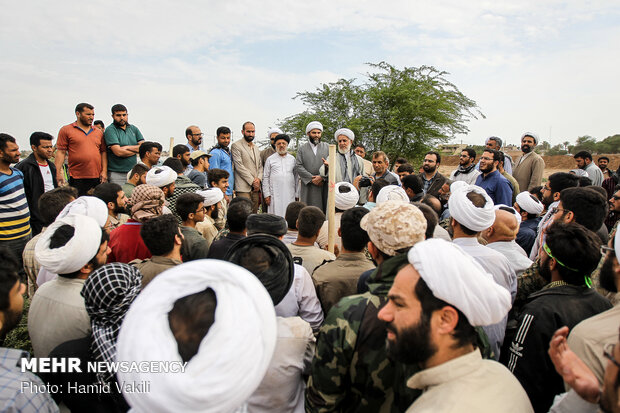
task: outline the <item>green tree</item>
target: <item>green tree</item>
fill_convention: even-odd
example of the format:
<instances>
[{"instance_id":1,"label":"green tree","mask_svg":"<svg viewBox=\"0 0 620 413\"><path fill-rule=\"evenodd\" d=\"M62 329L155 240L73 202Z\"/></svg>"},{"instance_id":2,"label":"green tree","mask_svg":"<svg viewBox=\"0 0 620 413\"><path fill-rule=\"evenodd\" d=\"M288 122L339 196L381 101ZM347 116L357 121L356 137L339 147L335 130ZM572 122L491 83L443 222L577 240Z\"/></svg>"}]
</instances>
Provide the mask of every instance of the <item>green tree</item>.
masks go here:
<instances>
[{"instance_id":1,"label":"green tree","mask_svg":"<svg viewBox=\"0 0 620 413\"><path fill-rule=\"evenodd\" d=\"M620 153L620 134L615 134L617 135L610 136L606 138L602 141L597 143L596 148L597 153L605 153L609 154L614 153Z\"/></svg>"},{"instance_id":2,"label":"green tree","mask_svg":"<svg viewBox=\"0 0 620 413\"><path fill-rule=\"evenodd\" d=\"M589 135L585 135L577 138L576 142L573 149L574 152L571 153L576 153L583 150L591 152L595 152L597 146L596 139Z\"/></svg>"},{"instance_id":3,"label":"green tree","mask_svg":"<svg viewBox=\"0 0 620 413\"><path fill-rule=\"evenodd\" d=\"M310 120L319 120L324 126L324 140L334 142L333 134L339 127L349 127L356 135L356 141L364 143L368 153L378 150L384 150L392 160L398 155L410 159L419 159L427 150L451 139L456 135L469 132L465 122L484 116L474 101L465 96L457 87L446 79L448 73L429 66L397 68L385 62L369 65L376 73L367 73L362 83L352 79L341 79L334 83L322 84L312 92L299 92L294 98L299 99L309 108L305 111L286 118L278 126L295 136L296 146L305 134L305 127Z\"/></svg>"}]
</instances>

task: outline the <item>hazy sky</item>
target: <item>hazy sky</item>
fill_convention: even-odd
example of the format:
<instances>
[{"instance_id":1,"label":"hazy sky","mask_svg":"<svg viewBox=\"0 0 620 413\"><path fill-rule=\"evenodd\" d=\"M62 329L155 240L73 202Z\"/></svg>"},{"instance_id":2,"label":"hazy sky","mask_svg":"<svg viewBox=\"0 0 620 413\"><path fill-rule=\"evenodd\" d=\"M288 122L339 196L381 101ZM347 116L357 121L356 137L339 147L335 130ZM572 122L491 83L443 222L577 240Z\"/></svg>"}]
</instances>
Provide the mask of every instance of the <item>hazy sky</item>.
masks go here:
<instances>
[{"instance_id":1,"label":"hazy sky","mask_svg":"<svg viewBox=\"0 0 620 413\"><path fill-rule=\"evenodd\" d=\"M487 118L469 122L470 134L454 138L467 143L480 143L491 134L516 144L523 131L533 131L553 144L588 134L598 139L620 132L620 84L618 72L620 65L620 2L616 0L509 1L323 1L301 2L229 0L225 1L93 1L89 2L0 0L0 92L0 131L14 135L24 147L31 132L39 129L56 135L60 127L75 120L74 106L83 101L94 104L97 118L110 123L110 106L121 102L129 108L129 121L139 127L146 139L160 141L166 148L170 137L185 143L184 129L195 123L205 132L206 147L212 144L217 126L228 125L238 139L243 121L254 120L260 139L280 119L303 110L302 104L292 98L297 91L311 90L323 82L360 76L367 71L366 62L386 61L398 67L432 65L451 74L447 77L476 102Z\"/></svg>"}]
</instances>

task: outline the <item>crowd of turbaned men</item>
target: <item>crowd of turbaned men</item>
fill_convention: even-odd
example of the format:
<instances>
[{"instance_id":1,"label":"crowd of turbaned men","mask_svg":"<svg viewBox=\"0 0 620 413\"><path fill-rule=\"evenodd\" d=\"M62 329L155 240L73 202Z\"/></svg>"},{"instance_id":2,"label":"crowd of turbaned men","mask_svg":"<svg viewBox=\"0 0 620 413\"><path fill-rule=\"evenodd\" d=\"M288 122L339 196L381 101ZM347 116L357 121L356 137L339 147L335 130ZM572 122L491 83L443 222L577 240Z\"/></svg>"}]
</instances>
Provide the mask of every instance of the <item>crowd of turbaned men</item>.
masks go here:
<instances>
[{"instance_id":1,"label":"crowd of turbaned men","mask_svg":"<svg viewBox=\"0 0 620 413\"><path fill-rule=\"evenodd\" d=\"M0 343L0 411L13 412L425 412L620 412L620 308L617 293L620 282L619 179L608 158L581 151L575 155L576 169L543 177L545 163L535 150L538 136L530 131L521 136L521 156L514 160L502 151L502 139L489 136L482 154L465 147L451 176L439 174L440 153L426 152L421 168L399 157L392 166L385 152L367 153L349 128L335 131L336 155L330 158L321 123L311 121L295 157L288 150L290 136L275 128L268 131L270 146L260 151L254 142L256 126L250 121L241 126L242 138L232 143L230 127L217 128L217 144L209 150L202 148L203 133L198 126L186 127L187 144L177 145L162 163L162 144L146 141L122 104L112 106L112 125L94 120L94 106L83 102L75 107L76 121L61 128L56 136L36 131L29 137L33 153L21 161L16 139L0 132ZM22 348L10 348L11 335L26 324L29 338Z\"/></svg>"}]
</instances>

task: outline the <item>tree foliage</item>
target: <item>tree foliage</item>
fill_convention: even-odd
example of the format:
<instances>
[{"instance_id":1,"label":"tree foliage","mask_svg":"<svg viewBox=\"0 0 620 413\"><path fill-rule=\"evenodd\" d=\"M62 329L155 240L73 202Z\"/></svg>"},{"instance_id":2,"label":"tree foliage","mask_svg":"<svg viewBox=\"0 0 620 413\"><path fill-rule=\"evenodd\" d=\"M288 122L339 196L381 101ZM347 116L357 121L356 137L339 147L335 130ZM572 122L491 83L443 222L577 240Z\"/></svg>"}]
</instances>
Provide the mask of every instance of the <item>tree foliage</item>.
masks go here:
<instances>
[{"instance_id":1,"label":"tree foliage","mask_svg":"<svg viewBox=\"0 0 620 413\"><path fill-rule=\"evenodd\" d=\"M293 98L301 100L308 109L284 119L278 126L295 136L297 147L305 134L305 127L311 120L319 120L324 126L324 141L335 142L333 134L338 128L346 127L354 131L357 141L365 145L367 153L382 149L393 160L397 155L416 160L431 148L469 130L466 125L469 120L484 117L474 101L466 96L452 83L446 79L448 73L429 66L397 68L385 62L368 65L376 72L367 74L361 83L353 79L341 79L336 82L321 85L311 92L300 92Z\"/></svg>"}]
</instances>

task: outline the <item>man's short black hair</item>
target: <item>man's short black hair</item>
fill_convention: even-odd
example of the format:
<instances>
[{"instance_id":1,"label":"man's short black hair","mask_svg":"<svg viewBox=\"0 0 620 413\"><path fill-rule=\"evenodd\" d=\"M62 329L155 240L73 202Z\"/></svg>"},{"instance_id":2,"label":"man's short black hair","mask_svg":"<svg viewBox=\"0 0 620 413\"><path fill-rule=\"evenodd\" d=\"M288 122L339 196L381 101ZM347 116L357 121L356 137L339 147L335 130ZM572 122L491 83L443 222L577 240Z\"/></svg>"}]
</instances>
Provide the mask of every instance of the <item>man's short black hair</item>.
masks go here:
<instances>
[{"instance_id":1,"label":"man's short black hair","mask_svg":"<svg viewBox=\"0 0 620 413\"><path fill-rule=\"evenodd\" d=\"M246 222L248 217L252 214L252 210L253 206L251 201L247 198L241 197L234 198L240 201L231 202L228 208L227 215L226 217L229 230L232 232L241 232L246 229Z\"/></svg>"},{"instance_id":2,"label":"man's short black hair","mask_svg":"<svg viewBox=\"0 0 620 413\"><path fill-rule=\"evenodd\" d=\"M590 152L584 150L579 152L574 155L574 159L580 158L585 160L586 159L590 159L588 160L592 161L592 156Z\"/></svg>"},{"instance_id":3,"label":"man's short black hair","mask_svg":"<svg viewBox=\"0 0 620 413\"><path fill-rule=\"evenodd\" d=\"M173 171L179 174L183 173L185 169L183 166L182 162L178 159L174 157L169 157L164 161L162 165L170 167Z\"/></svg>"},{"instance_id":4,"label":"man's short black hair","mask_svg":"<svg viewBox=\"0 0 620 413\"><path fill-rule=\"evenodd\" d=\"M86 103L78 103L75 108L75 112L83 113L85 109L87 109L94 110L94 106L90 104Z\"/></svg>"},{"instance_id":5,"label":"man's short black hair","mask_svg":"<svg viewBox=\"0 0 620 413\"><path fill-rule=\"evenodd\" d=\"M213 183L217 184L220 180L225 178L229 178L229 172L223 169L215 168L208 170L208 181L210 186L214 186Z\"/></svg>"},{"instance_id":6,"label":"man's short black hair","mask_svg":"<svg viewBox=\"0 0 620 413\"><path fill-rule=\"evenodd\" d=\"M75 228L66 224L57 228L50 238L49 248L52 249L63 247L71 240L75 233ZM81 272L81 268L76 271L68 274L57 274L60 276L67 278L77 278ZM105 242L109 241L109 237L108 232L102 229L101 232L101 237L99 247ZM91 264L96 268L98 266L97 259L98 250L86 265Z\"/></svg>"},{"instance_id":7,"label":"man's short black hair","mask_svg":"<svg viewBox=\"0 0 620 413\"><path fill-rule=\"evenodd\" d=\"M95 125L101 126L102 129L105 129L105 125L103 121L101 120L96 120L92 123Z\"/></svg>"},{"instance_id":8,"label":"man's short black hair","mask_svg":"<svg viewBox=\"0 0 620 413\"><path fill-rule=\"evenodd\" d=\"M316 235L325 221L325 214L318 208L314 206L305 206L300 212L298 217L297 224L299 235L306 238L310 238Z\"/></svg>"},{"instance_id":9,"label":"man's short black hair","mask_svg":"<svg viewBox=\"0 0 620 413\"><path fill-rule=\"evenodd\" d=\"M33 133L32 133L30 137L30 146L34 145L36 147L40 146L40 141L43 140L47 140L52 141L53 139L52 135L49 134L44 132L38 131Z\"/></svg>"},{"instance_id":10,"label":"man's short black hair","mask_svg":"<svg viewBox=\"0 0 620 413\"><path fill-rule=\"evenodd\" d=\"M176 212L180 217L182 221L186 221L188 218L190 213L196 213L199 204L204 203L204 199L202 196L195 193L186 193L181 195L180 195L176 202Z\"/></svg>"},{"instance_id":11,"label":"man's short black hair","mask_svg":"<svg viewBox=\"0 0 620 413\"><path fill-rule=\"evenodd\" d=\"M225 126L221 126L217 128L216 133L216 137L217 137L223 134L226 135L226 134L230 134L231 132L230 128Z\"/></svg>"},{"instance_id":12,"label":"man's short black hair","mask_svg":"<svg viewBox=\"0 0 620 413\"><path fill-rule=\"evenodd\" d=\"M500 161L500 152L494 149L491 149L485 148L483 152L487 152L492 154L493 156L493 161Z\"/></svg>"},{"instance_id":13,"label":"man's short black hair","mask_svg":"<svg viewBox=\"0 0 620 413\"><path fill-rule=\"evenodd\" d=\"M109 201L117 205L118 192L122 191L122 187L115 183L110 182L106 182L100 184L95 187L93 192L93 196L100 199L107 204Z\"/></svg>"},{"instance_id":14,"label":"man's short black hair","mask_svg":"<svg viewBox=\"0 0 620 413\"><path fill-rule=\"evenodd\" d=\"M577 223L572 223L566 224L559 222L555 222L547 229L546 236L546 243L556 261L559 261L556 267L560 275L565 282L575 285L585 285L584 276L590 274L597 266L601 258L599 250L601 243L600 238L592 231ZM563 265L559 264L560 261Z\"/></svg>"},{"instance_id":15,"label":"man's short black hair","mask_svg":"<svg viewBox=\"0 0 620 413\"><path fill-rule=\"evenodd\" d=\"M579 176L579 187L585 187L592 186L592 181L589 177L585 176Z\"/></svg>"},{"instance_id":16,"label":"man's short black hair","mask_svg":"<svg viewBox=\"0 0 620 413\"><path fill-rule=\"evenodd\" d=\"M297 229L296 223L300 212L303 208L307 206L304 202L298 201L293 202L289 203L286 209L285 214L285 219L287 222L288 229L295 230Z\"/></svg>"},{"instance_id":17,"label":"man's short black hair","mask_svg":"<svg viewBox=\"0 0 620 413\"><path fill-rule=\"evenodd\" d=\"M184 144L178 144L173 147L172 156L176 158L177 156L185 154L185 153L190 151L190 149Z\"/></svg>"},{"instance_id":18,"label":"man's short black hair","mask_svg":"<svg viewBox=\"0 0 620 413\"><path fill-rule=\"evenodd\" d=\"M160 143L156 142L146 141L141 144L139 148L139 155L140 159L144 158L147 152L151 152L153 148L157 148L161 153L162 149L162 145Z\"/></svg>"},{"instance_id":19,"label":"man's short black hair","mask_svg":"<svg viewBox=\"0 0 620 413\"><path fill-rule=\"evenodd\" d=\"M171 331L177 343L178 352L183 362L187 362L197 354L202 341L215 321L215 313L217 305L217 298L213 289L208 288L203 291L186 296L179 299L175 302L172 309L168 314L168 320Z\"/></svg>"},{"instance_id":20,"label":"man's short black hair","mask_svg":"<svg viewBox=\"0 0 620 413\"><path fill-rule=\"evenodd\" d=\"M20 266L17 258L13 252L7 248L2 246L0 249L0 260L2 264L0 267L0 312L4 312L10 308L10 292L15 285L20 279L18 272Z\"/></svg>"},{"instance_id":21,"label":"man's short black hair","mask_svg":"<svg viewBox=\"0 0 620 413\"><path fill-rule=\"evenodd\" d=\"M604 196L592 188L585 187L583 188L576 187L574 188L567 188L561 191L560 195L560 199L563 209L573 212L575 221L591 231L597 231L602 225L606 215L608 203Z\"/></svg>"},{"instance_id":22,"label":"man's short black hair","mask_svg":"<svg viewBox=\"0 0 620 413\"><path fill-rule=\"evenodd\" d=\"M38 201L38 206L42 221L43 226L48 226L53 223L64 207L78 197L78 192L76 188L69 186L65 186L63 187L58 187L42 194Z\"/></svg>"},{"instance_id":23,"label":"man's short black hair","mask_svg":"<svg viewBox=\"0 0 620 413\"><path fill-rule=\"evenodd\" d=\"M8 142L16 143L16 141L14 137L5 133L0 133L0 150L5 150Z\"/></svg>"},{"instance_id":24,"label":"man's short black hair","mask_svg":"<svg viewBox=\"0 0 620 413\"><path fill-rule=\"evenodd\" d=\"M399 173L404 173L406 172L410 174L413 174L415 171L412 165L408 164L409 163L405 163L403 164L402 164L398 167L396 172Z\"/></svg>"},{"instance_id":25,"label":"man's short black hair","mask_svg":"<svg viewBox=\"0 0 620 413\"><path fill-rule=\"evenodd\" d=\"M356 143L355 143L353 147L354 149L359 147L363 149L364 149L364 151L366 150L365 146L360 142Z\"/></svg>"},{"instance_id":26,"label":"man's short black hair","mask_svg":"<svg viewBox=\"0 0 620 413\"><path fill-rule=\"evenodd\" d=\"M563 172L557 172L550 175L548 179L552 194L558 192L560 192L564 189L572 187L576 187L580 184L577 176L569 173Z\"/></svg>"},{"instance_id":27,"label":"man's short black hair","mask_svg":"<svg viewBox=\"0 0 620 413\"><path fill-rule=\"evenodd\" d=\"M424 185L422 179L417 175L412 174L403 177L401 181L403 189L411 189L416 195L423 192L423 187Z\"/></svg>"},{"instance_id":28,"label":"man's short black hair","mask_svg":"<svg viewBox=\"0 0 620 413\"><path fill-rule=\"evenodd\" d=\"M130 173L130 178L137 174L141 177L143 175L148 172L149 168L146 166L142 164L135 164Z\"/></svg>"},{"instance_id":29,"label":"man's short black hair","mask_svg":"<svg viewBox=\"0 0 620 413\"><path fill-rule=\"evenodd\" d=\"M359 207L355 207L345 211L342 215L340 225L342 245L344 249L350 251L361 252L367 244L369 239L367 232L360 227L360 222L363 217L370 212L367 208Z\"/></svg>"},{"instance_id":30,"label":"man's short black hair","mask_svg":"<svg viewBox=\"0 0 620 413\"><path fill-rule=\"evenodd\" d=\"M441 163L441 156L438 152L434 151L430 151L426 153L425 156L430 154L431 155L435 155L436 157L436 163L439 164Z\"/></svg>"},{"instance_id":31,"label":"man's short black hair","mask_svg":"<svg viewBox=\"0 0 620 413\"><path fill-rule=\"evenodd\" d=\"M425 239L430 239L433 237L435 229L438 224L438 216L432 207L426 204L419 202L413 204L418 207L423 214L426 220L427 224L425 235Z\"/></svg>"},{"instance_id":32,"label":"man's short black hair","mask_svg":"<svg viewBox=\"0 0 620 413\"><path fill-rule=\"evenodd\" d=\"M476 157L476 153L474 149L472 148L466 148L461 151L462 152L467 152L468 156L473 159L471 160L474 161Z\"/></svg>"},{"instance_id":33,"label":"man's short black hair","mask_svg":"<svg viewBox=\"0 0 620 413\"><path fill-rule=\"evenodd\" d=\"M255 125L254 123L250 121L245 121L247 122L244 122L242 126L242 130L245 130L247 124L252 124L254 127Z\"/></svg>"},{"instance_id":34,"label":"man's short black hair","mask_svg":"<svg viewBox=\"0 0 620 413\"><path fill-rule=\"evenodd\" d=\"M114 114L117 112L127 112L127 108L122 104L114 104L111 109L111 113Z\"/></svg>"},{"instance_id":35,"label":"man's short black hair","mask_svg":"<svg viewBox=\"0 0 620 413\"><path fill-rule=\"evenodd\" d=\"M606 156L599 156L597 160L598 161L603 160L607 160L609 163L610 159Z\"/></svg>"},{"instance_id":36,"label":"man's short black hair","mask_svg":"<svg viewBox=\"0 0 620 413\"><path fill-rule=\"evenodd\" d=\"M406 158L402 157L397 157L395 161L394 160L395 165L396 163L403 164L408 164L408 160Z\"/></svg>"},{"instance_id":37,"label":"man's short black hair","mask_svg":"<svg viewBox=\"0 0 620 413\"><path fill-rule=\"evenodd\" d=\"M386 186L390 185L388 181L382 178L380 178L375 180L375 181L371 186L370 191L376 199L377 196L382 188Z\"/></svg>"},{"instance_id":38,"label":"man's short black hair","mask_svg":"<svg viewBox=\"0 0 620 413\"><path fill-rule=\"evenodd\" d=\"M201 159L206 158L207 156L206 152L205 154L196 158L192 159L190 157L190 164L193 166L191 167L196 167Z\"/></svg>"},{"instance_id":39,"label":"man's short black hair","mask_svg":"<svg viewBox=\"0 0 620 413\"><path fill-rule=\"evenodd\" d=\"M179 235L179 225L177 219L171 214L164 214L150 219L143 223L140 229L140 234L145 244L151 253L151 254L160 256L168 254L173 250L175 241L175 236Z\"/></svg>"}]
</instances>

